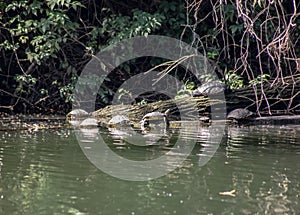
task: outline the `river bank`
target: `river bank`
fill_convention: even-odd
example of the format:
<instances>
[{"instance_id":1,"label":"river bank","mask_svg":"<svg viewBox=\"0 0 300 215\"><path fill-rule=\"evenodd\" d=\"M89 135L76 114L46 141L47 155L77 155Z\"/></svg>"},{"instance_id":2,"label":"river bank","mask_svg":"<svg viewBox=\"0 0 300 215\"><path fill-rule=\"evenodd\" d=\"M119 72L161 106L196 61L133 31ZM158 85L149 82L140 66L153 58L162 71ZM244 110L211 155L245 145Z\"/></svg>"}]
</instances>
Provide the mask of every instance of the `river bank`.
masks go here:
<instances>
[{"instance_id":1,"label":"river bank","mask_svg":"<svg viewBox=\"0 0 300 215\"><path fill-rule=\"evenodd\" d=\"M0 118L0 131L19 130L28 130L32 131L37 130L54 129L73 128L76 126L73 126L67 121L66 116L60 115L25 115L20 114L16 115L5 115ZM279 115L275 116L254 117L240 123L238 125L230 120L214 120L213 122L217 124L220 123L224 124L224 123L228 126L236 126L234 127L243 126L248 126L271 125L291 125L300 124L300 115ZM171 120L170 123L170 128L180 128L182 124L193 123L193 125L199 122L199 125L204 127L211 126L212 120L208 122L196 121L189 121ZM102 127L108 127L107 122L105 123L99 118L99 126ZM133 125L134 128L139 129L139 122L135 121ZM80 119L81 121L84 119Z\"/></svg>"}]
</instances>

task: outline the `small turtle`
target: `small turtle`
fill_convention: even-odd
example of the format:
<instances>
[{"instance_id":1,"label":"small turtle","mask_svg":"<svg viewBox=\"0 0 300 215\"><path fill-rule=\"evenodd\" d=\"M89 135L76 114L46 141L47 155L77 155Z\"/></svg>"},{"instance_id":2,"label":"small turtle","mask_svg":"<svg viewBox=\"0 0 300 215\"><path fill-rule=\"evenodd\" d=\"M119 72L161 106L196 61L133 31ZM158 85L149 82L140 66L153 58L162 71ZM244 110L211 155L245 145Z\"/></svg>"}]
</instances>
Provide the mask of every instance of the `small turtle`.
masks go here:
<instances>
[{"instance_id":1,"label":"small turtle","mask_svg":"<svg viewBox=\"0 0 300 215\"><path fill-rule=\"evenodd\" d=\"M163 113L159 112L151 112L143 116L143 117L140 123L141 123L141 125L142 129L146 127L150 127L152 125L164 125L167 129L169 126L169 121L168 117L170 113L170 108Z\"/></svg>"},{"instance_id":2,"label":"small turtle","mask_svg":"<svg viewBox=\"0 0 300 215\"><path fill-rule=\"evenodd\" d=\"M99 125L98 119L97 121L95 118L87 118L81 122L79 126L79 127L84 128L91 128L98 127Z\"/></svg>"},{"instance_id":3,"label":"small turtle","mask_svg":"<svg viewBox=\"0 0 300 215\"><path fill-rule=\"evenodd\" d=\"M84 117L89 116L89 113L86 111L82 109L75 109L73 110L67 114L67 119L70 119L68 120L73 119L80 118Z\"/></svg>"},{"instance_id":4,"label":"small turtle","mask_svg":"<svg viewBox=\"0 0 300 215\"><path fill-rule=\"evenodd\" d=\"M238 122L243 120L247 120L248 119L254 115L254 113L246 109L243 108L233 109L227 116L227 119L231 119L234 122Z\"/></svg>"},{"instance_id":5,"label":"small turtle","mask_svg":"<svg viewBox=\"0 0 300 215\"><path fill-rule=\"evenodd\" d=\"M229 87L226 85L220 82L214 81L211 81L207 82L198 87L197 90L192 93L192 96L202 96L219 94L221 93L229 90Z\"/></svg>"},{"instance_id":6,"label":"small turtle","mask_svg":"<svg viewBox=\"0 0 300 215\"><path fill-rule=\"evenodd\" d=\"M108 126L111 127L126 125L128 125L130 121L129 118L123 115L116 115L112 117L108 123Z\"/></svg>"}]
</instances>

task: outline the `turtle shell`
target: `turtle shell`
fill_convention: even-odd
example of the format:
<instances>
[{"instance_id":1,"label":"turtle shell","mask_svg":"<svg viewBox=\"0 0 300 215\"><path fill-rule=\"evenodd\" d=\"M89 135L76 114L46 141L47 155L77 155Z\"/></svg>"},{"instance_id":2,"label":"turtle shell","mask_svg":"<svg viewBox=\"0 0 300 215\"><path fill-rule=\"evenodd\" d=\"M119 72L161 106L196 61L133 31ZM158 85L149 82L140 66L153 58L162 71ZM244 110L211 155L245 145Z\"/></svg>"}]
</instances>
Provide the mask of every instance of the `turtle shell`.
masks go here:
<instances>
[{"instance_id":1,"label":"turtle shell","mask_svg":"<svg viewBox=\"0 0 300 215\"><path fill-rule=\"evenodd\" d=\"M165 114L158 112L152 112L150 113L146 113L148 114L144 115L142 119L145 120L164 120L165 116L166 118Z\"/></svg>"},{"instance_id":2,"label":"turtle shell","mask_svg":"<svg viewBox=\"0 0 300 215\"><path fill-rule=\"evenodd\" d=\"M218 94L223 92L229 87L224 84L220 82L215 81L212 81L205 83L198 87L196 92L193 93L194 96L205 95L209 95Z\"/></svg>"},{"instance_id":3,"label":"turtle shell","mask_svg":"<svg viewBox=\"0 0 300 215\"><path fill-rule=\"evenodd\" d=\"M254 115L254 113L246 109L240 108L238 109L236 109L230 112L227 116L228 119L236 119L234 120L246 119Z\"/></svg>"},{"instance_id":4,"label":"turtle shell","mask_svg":"<svg viewBox=\"0 0 300 215\"><path fill-rule=\"evenodd\" d=\"M90 114L88 112L82 109L75 109L71 111L67 114L68 119L69 118L75 118L87 116Z\"/></svg>"},{"instance_id":5,"label":"turtle shell","mask_svg":"<svg viewBox=\"0 0 300 215\"><path fill-rule=\"evenodd\" d=\"M108 123L110 125L120 125L129 123L129 118L123 115L115 115L117 116L113 116Z\"/></svg>"},{"instance_id":6,"label":"turtle shell","mask_svg":"<svg viewBox=\"0 0 300 215\"><path fill-rule=\"evenodd\" d=\"M153 125L159 125L164 124L167 128L169 125L169 123L168 116L170 112L170 109L168 109L165 113L157 112L151 112L144 115L141 122L141 126L143 127Z\"/></svg>"},{"instance_id":7,"label":"turtle shell","mask_svg":"<svg viewBox=\"0 0 300 215\"><path fill-rule=\"evenodd\" d=\"M98 127L99 122L94 118L88 118L84 120L80 123L80 125L78 126L83 127Z\"/></svg>"}]
</instances>

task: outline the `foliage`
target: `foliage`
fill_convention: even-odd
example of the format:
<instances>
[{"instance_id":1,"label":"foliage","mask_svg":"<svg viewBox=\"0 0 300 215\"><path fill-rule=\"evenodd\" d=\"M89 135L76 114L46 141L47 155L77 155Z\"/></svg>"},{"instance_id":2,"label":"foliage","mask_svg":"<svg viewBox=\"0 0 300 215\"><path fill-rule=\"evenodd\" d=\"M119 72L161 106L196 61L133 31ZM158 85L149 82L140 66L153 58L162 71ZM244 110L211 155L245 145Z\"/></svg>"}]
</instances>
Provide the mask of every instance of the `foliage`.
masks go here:
<instances>
[{"instance_id":1,"label":"foliage","mask_svg":"<svg viewBox=\"0 0 300 215\"><path fill-rule=\"evenodd\" d=\"M186 12L184 4L180 1L170 1L162 0L160 4L158 9L158 13L162 14L165 18L162 20L162 24L161 33L163 35L172 37L177 38L181 38L181 35L183 30L186 23Z\"/></svg>"},{"instance_id":2,"label":"foliage","mask_svg":"<svg viewBox=\"0 0 300 215\"><path fill-rule=\"evenodd\" d=\"M185 32L193 31L193 35L192 45L199 47L199 50L205 54L211 59L215 60L220 68L224 71L228 68L229 72L221 74L229 86L235 88L245 87L243 81L252 85L262 83L271 76L274 81L272 83L284 84L284 76L296 75L300 69L299 64L300 49L299 42L299 8L300 4L296 1L278 1L266 0L244 1L223 0L219 1L214 0L202 1L197 1L187 1L187 17L190 17L189 28L185 28ZM256 101L253 105L257 105L256 109L259 110L262 103L268 104L268 98L264 96L264 102L260 101ZM272 107L268 106L269 113Z\"/></svg>"},{"instance_id":3,"label":"foliage","mask_svg":"<svg viewBox=\"0 0 300 215\"><path fill-rule=\"evenodd\" d=\"M261 74L263 75L259 75L248 83L251 85L255 85L262 84L267 81L270 77L270 75L268 74Z\"/></svg>"},{"instance_id":4,"label":"foliage","mask_svg":"<svg viewBox=\"0 0 300 215\"><path fill-rule=\"evenodd\" d=\"M2 79L0 83L0 96L9 99L1 99L0 107L22 112L24 106L29 106L32 111L39 112L44 111L49 112L66 111L72 100L72 92L80 72L93 55L104 48L124 39L142 35L159 34L181 39L195 47L211 61L215 62L219 71L219 75L231 88L238 89L250 84L252 86L264 82L270 78L274 83L284 81L282 77L294 75L300 71L299 18L299 3L295 1L279 1L265 0L245 1L223 0L169 1L165 0L157 1L148 0L116 1L41 0L13 0L11 1L0 1L0 51L1 57L0 71ZM106 105L122 81L141 71L145 71L162 61L158 59L147 60L143 59L135 59L129 64L124 63L116 69L116 76L111 76L104 81L98 93L100 106ZM176 72L172 73L185 83L178 96L191 92L193 78L184 70L176 67ZM119 94L125 96L126 91ZM96 84L100 80L94 79ZM255 102L259 105L263 102Z\"/></svg>"},{"instance_id":5,"label":"foliage","mask_svg":"<svg viewBox=\"0 0 300 215\"><path fill-rule=\"evenodd\" d=\"M192 95L192 93L195 88L195 84L193 82L187 81L180 87L182 88L178 91L176 96L174 97L177 98L181 98L183 97Z\"/></svg>"},{"instance_id":6,"label":"foliage","mask_svg":"<svg viewBox=\"0 0 300 215\"><path fill-rule=\"evenodd\" d=\"M0 21L3 26L4 36L4 40L0 41L0 48L3 52L8 53L12 56L6 66L16 62L13 73L15 76L16 88L12 88L13 92L6 91L7 93L22 97L32 104L31 100L38 100L46 96L54 96L59 95L67 103L72 101L72 94L78 75L78 66L79 62L70 55L70 50L74 53L78 52L72 44L79 44L80 48L88 54L92 54L106 46L113 44L123 39L139 35L147 35L160 28L164 15L157 13L149 13L133 7L130 15L115 14L108 8L103 7L100 12L104 15L97 25L93 25L87 29L83 29L80 22L72 16L82 8L86 8L79 1L69 0L26 1L12 1L3 6L4 12L4 16L0 16ZM108 87L103 86L98 93L101 99L104 104L108 103L108 96L112 94ZM53 77L49 77L50 72L42 71L45 64L56 71ZM58 93L51 91L56 95L50 95L51 90L46 89L44 85L49 85L59 91ZM125 65L124 68L130 71L129 67ZM8 70L9 66L0 70ZM32 92L33 88L41 88ZM32 83L28 80L36 80ZM35 94L32 98L31 92ZM81 38L85 38L81 43ZM22 62L19 58L23 58Z\"/></svg>"},{"instance_id":7,"label":"foliage","mask_svg":"<svg viewBox=\"0 0 300 215\"><path fill-rule=\"evenodd\" d=\"M122 101L129 101L127 100L132 101L134 100L134 98L131 92L122 88L121 87L118 91L119 95L118 94L117 100Z\"/></svg>"},{"instance_id":8,"label":"foliage","mask_svg":"<svg viewBox=\"0 0 300 215\"><path fill-rule=\"evenodd\" d=\"M61 69L74 68L68 62L67 56L63 51L62 47L70 41L72 41L78 37L77 31L79 24L71 20L68 11L74 11L83 6L79 1L68 0L26 1L21 1L12 1L7 4L4 11L5 15L0 17L0 22L3 27L4 39L0 44L0 50L12 56L8 65L15 61L14 71L15 79L17 83L13 93L14 95L23 97L27 103L33 106L33 102L37 103L41 98L49 96L50 90L40 86L48 85L56 80L49 80L49 74L42 74L38 75L34 73L37 67L42 66L46 66L49 62L62 61L61 65L56 68ZM71 88L69 83L65 84L64 81L60 81L57 85L62 95L66 96L66 100L69 101L69 95L65 94L66 90ZM63 77L63 73L54 75ZM48 84L43 80L48 79ZM66 65L62 65L64 61ZM36 90L33 88L41 88ZM52 63L51 67L55 66ZM3 69L10 69L8 67Z\"/></svg>"},{"instance_id":9,"label":"foliage","mask_svg":"<svg viewBox=\"0 0 300 215\"><path fill-rule=\"evenodd\" d=\"M87 48L91 50L100 50L106 46L114 44L124 39L127 39L136 36L146 36L152 33L161 27L161 22L164 18L164 16L158 13L151 14L138 9L134 9L131 11L132 15L130 16L124 16L120 14L113 14L108 8L103 8L101 12L106 14L102 21L102 27L94 27L90 33L91 36L89 41L87 42L88 46ZM98 40L107 41L103 44L98 44Z\"/></svg>"},{"instance_id":10,"label":"foliage","mask_svg":"<svg viewBox=\"0 0 300 215\"><path fill-rule=\"evenodd\" d=\"M240 89L244 87L245 87L243 78L241 78L243 77L239 75L233 70L229 70L225 75L225 84L231 88L232 89Z\"/></svg>"},{"instance_id":11,"label":"foliage","mask_svg":"<svg viewBox=\"0 0 300 215\"><path fill-rule=\"evenodd\" d=\"M4 28L11 34L11 40L7 40L0 44L0 47L4 48L4 50L11 50L18 53L18 49L24 49L28 60L31 62L35 61L39 66L44 61L50 58L57 58L57 52L61 49L61 45L67 42L68 39L77 37L76 29L78 28L78 23L72 22L66 12L72 8L76 10L78 7L82 6L80 2L68 0L64 1L58 0L49 0L45 3L35 0L33 2L27 1L13 1L6 6L5 11L9 16L7 20L3 24Z\"/></svg>"}]
</instances>

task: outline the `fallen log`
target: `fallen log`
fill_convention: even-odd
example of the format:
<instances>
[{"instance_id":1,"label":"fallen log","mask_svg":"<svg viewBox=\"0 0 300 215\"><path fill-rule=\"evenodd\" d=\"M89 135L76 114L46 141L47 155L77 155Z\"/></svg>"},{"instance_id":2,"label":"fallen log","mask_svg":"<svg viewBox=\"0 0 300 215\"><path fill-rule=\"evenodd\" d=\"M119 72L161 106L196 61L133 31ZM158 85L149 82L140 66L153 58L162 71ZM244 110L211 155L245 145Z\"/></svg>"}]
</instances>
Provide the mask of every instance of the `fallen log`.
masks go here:
<instances>
[{"instance_id":1,"label":"fallen log","mask_svg":"<svg viewBox=\"0 0 300 215\"><path fill-rule=\"evenodd\" d=\"M247 125L278 125L295 124L300 124L300 115L282 115L280 116L272 116L258 117L250 119Z\"/></svg>"},{"instance_id":2,"label":"fallen log","mask_svg":"<svg viewBox=\"0 0 300 215\"><path fill-rule=\"evenodd\" d=\"M210 98L205 96L193 97L189 96L141 105L111 105L93 112L93 115L102 123L107 123L112 116L119 114L128 116L133 121L138 122L147 113L155 111L163 112L169 108L171 111L171 120L181 120L180 115L190 116L190 120L195 120L195 110L198 111L198 116L210 116L211 112L211 107L215 107L214 111L218 110L218 104L220 107L220 113L223 112L227 113L236 108L246 108L260 116L282 115L299 114L300 98L300 75L287 77L278 82L269 81L262 84L253 85L243 89L235 90L225 95L225 100L220 99L217 97Z\"/></svg>"}]
</instances>

